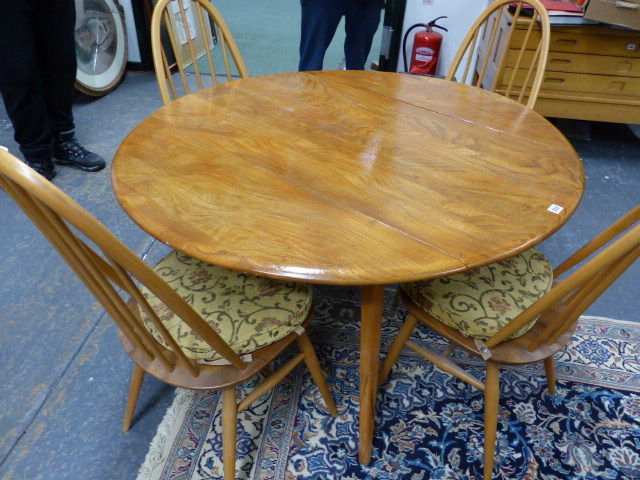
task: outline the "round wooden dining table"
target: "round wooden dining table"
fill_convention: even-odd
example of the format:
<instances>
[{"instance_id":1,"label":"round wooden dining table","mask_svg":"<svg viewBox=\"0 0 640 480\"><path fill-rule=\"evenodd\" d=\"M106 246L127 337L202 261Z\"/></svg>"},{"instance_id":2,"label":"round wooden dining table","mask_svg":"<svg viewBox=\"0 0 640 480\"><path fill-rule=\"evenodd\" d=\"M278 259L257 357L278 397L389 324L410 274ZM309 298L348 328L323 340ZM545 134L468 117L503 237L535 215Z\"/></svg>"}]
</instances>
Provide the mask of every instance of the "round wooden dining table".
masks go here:
<instances>
[{"instance_id":1,"label":"round wooden dining table","mask_svg":"<svg viewBox=\"0 0 640 480\"><path fill-rule=\"evenodd\" d=\"M366 465L371 459L385 285L438 277L496 262L538 244L562 226L574 212L583 196L585 178L582 163L567 139L545 118L513 101L484 90L435 78L374 71L326 71L285 73L241 79L184 96L150 115L128 135L118 150L112 168L112 186L122 207L141 228L163 243L208 263L265 276L323 284L362 286L359 431L359 459Z\"/></svg>"}]
</instances>

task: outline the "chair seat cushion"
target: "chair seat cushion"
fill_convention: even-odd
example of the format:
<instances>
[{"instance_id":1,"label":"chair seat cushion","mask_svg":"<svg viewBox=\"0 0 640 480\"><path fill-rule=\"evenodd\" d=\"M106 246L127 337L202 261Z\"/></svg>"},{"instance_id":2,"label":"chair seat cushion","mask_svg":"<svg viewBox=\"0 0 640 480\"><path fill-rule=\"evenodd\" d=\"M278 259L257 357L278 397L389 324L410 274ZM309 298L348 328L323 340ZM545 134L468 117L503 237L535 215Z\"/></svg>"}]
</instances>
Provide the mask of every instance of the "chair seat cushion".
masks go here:
<instances>
[{"instance_id":1,"label":"chair seat cushion","mask_svg":"<svg viewBox=\"0 0 640 480\"><path fill-rule=\"evenodd\" d=\"M468 336L487 339L549 291L553 281L552 267L542 253L532 248L511 258L486 266L462 273L435 279L404 284L400 286L419 307L436 319ZM509 338L521 336L533 326L536 321L532 321Z\"/></svg>"},{"instance_id":2,"label":"chair seat cushion","mask_svg":"<svg viewBox=\"0 0 640 480\"><path fill-rule=\"evenodd\" d=\"M310 285L294 282L286 282L229 270L203 262L181 253L173 251L159 262L154 270L200 314L203 319L239 354L250 353L276 342L293 332L307 317L312 305L312 291ZM190 327L171 311L147 289L141 288L143 294L156 314L188 357L201 360L214 361L223 358L198 336L191 331ZM170 347L141 308L141 315L144 323L153 336L166 347Z\"/></svg>"}]
</instances>

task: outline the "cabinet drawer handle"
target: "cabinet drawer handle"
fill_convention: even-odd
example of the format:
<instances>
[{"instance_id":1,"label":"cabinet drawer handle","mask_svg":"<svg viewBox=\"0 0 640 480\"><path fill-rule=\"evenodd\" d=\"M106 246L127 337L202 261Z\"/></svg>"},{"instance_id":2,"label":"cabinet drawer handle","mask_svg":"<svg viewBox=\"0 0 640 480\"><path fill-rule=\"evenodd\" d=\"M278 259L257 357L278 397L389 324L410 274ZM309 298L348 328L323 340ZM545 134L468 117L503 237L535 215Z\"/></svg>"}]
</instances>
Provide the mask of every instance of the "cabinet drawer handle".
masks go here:
<instances>
[{"instance_id":1,"label":"cabinet drawer handle","mask_svg":"<svg viewBox=\"0 0 640 480\"><path fill-rule=\"evenodd\" d=\"M551 59L549 62L549 64L556 65L568 65L572 62L568 59Z\"/></svg>"},{"instance_id":2,"label":"cabinet drawer handle","mask_svg":"<svg viewBox=\"0 0 640 480\"><path fill-rule=\"evenodd\" d=\"M560 46L573 46L577 45L578 41L573 39L558 39L555 43Z\"/></svg>"},{"instance_id":3,"label":"cabinet drawer handle","mask_svg":"<svg viewBox=\"0 0 640 480\"><path fill-rule=\"evenodd\" d=\"M632 68L632 63L628 61L624 62L622 62L618 64L617 69L618 72L631 72Z\"/></svg>"},{"instance_id":4,"label":"cabinet drawer handle","mask_svg":"<svg viewBox=\"0 0 640 480\"><path fill-rule=\"evenodd\" d=\"M545 78L543 82L548 83L561 84L565 82L565 80L561 78Z\"/></svg>"},{"instance_id":5,"label":"cabinet drawer handle","mask_svg":"<svg viewBox=\"0 0 640 480\"><path fill-rule=\"evenodd\" d=\"M617 92L621 92L623 91L626 84L626 82L618 81L613 81L607 90L610 91Z\"/></svg>"}]
</instances>

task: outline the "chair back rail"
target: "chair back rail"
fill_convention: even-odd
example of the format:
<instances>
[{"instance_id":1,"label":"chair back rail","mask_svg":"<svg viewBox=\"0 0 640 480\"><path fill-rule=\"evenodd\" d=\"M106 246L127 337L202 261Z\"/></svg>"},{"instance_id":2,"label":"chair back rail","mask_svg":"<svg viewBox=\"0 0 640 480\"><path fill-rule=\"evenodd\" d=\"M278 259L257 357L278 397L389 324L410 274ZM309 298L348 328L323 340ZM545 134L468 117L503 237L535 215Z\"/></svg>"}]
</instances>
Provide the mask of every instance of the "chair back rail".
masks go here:
<instances>
[{"instance_id":1,"label":"chair back rail","mask_svg":"<svg viewBox=\"0 0 640 480\"><path fill-rule=\"evenodd\" d=\"M615 222L608 228L595 237L554 269L554 277L557 277L568 271L598 250L612 239L620 234L637 222L640 217L640 205L638 205L622 217Z\"/></svg>"},{"instance_id":2,"label":"chair back rail","mask_svg":"<svg viewBox=\"0 0 640 480\"><path fill-rule=\"evenodd\" d=\"M229 82L237 77L244 78L249 76L243 59L228 26L218 10L209 0L182 0L175 2L168 0L159 0L154 9L151 22L151 38L154 66L162 99L165 105L181 95L172 72L176 71L184 94L210 86L205 83L205 77L210 78L211 85L218 85L220 76ZM188 67L192 69L196 85L189 83ZM199 63L202 58L206 58L206 65ZM222 68L217 70L216 63ZM203 69L208 66L208 72Z\"/></svg>"},{"instance_id":3,"label":"chair back rail","mask_svg":"<svg viewBox=\"0 0 640 480\"><path fill-rule=\"evenodd\" d=\"M533 108L541 87L547 62L550 38L550 20L546 9L538 0L526 1L498 0L491 3L473 24L455 55L451 65L445 77L448 80L454 80L480 87L484 86L507 97L526 104L529 108ZM512 9L510 26L506 34L500 30L500 21L508 8ZM515 35L517 28L526 26L521 46L515 46ZM492 62L499 58L496 70L491 72L493 79L489 80L488 75ZM533 10L533 16L528 16L529 9L522 8L525 4ZM483 50L482 62L478 63L480 49Z\"/></svg>"}]
</instances>

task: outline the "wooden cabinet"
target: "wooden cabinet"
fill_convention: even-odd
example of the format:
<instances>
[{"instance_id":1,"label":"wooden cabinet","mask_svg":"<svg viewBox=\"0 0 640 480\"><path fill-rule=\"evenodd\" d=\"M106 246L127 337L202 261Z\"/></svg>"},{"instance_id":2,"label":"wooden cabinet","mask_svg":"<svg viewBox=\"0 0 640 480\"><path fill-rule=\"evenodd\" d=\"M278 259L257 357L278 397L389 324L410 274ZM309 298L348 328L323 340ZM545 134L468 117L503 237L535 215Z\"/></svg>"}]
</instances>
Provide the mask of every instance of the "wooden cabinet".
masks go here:
<instances>
[{"instance_id":1,"label":"wooden cabinet","mask_svg":"<svg viewBox=\"0 0 640 480\"><path fill-rule=\"evenodd\" d=\"M535 110L548 117L640 124L640 32L612 27L602 24L588 24L567 26L552 25L549 57L546 72ZM495 79L499 66L497 60L490 67L483 85L489 85ZM516 30L512 43L514 46L522 43L526 30L526 24ZM516 62L513 54L508 57L501 77L506 79L510 67ZM511 18L506 14L501 20L500 30L507 31ZM483 51L482 46L478 52L482 59Z\"/></svg>"}]
</instances>

